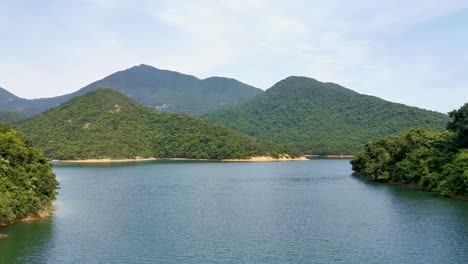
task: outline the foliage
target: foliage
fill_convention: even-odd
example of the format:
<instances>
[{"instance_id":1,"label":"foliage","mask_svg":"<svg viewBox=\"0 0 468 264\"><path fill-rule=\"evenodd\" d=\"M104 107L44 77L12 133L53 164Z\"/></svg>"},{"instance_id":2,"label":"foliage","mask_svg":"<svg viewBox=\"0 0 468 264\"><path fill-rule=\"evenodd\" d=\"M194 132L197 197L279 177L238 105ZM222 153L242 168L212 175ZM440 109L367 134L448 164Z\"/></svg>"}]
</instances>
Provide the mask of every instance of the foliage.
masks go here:
<instances>
[{"instance_id":1,"label":"foliage","mask_svg":"<svg viewBox=\"0 0 468 264\"><path fill-rule=\"evenodd\" d=\"M275 85L264 93L239 106L209 113L204 116L207 120L218 123L253 136L281 144L292 144L308 154L353 154L361 150L368 141L399 133L410 128L423 127L431 129L442 130L448 120L448 116L438 113L390 102L374 97L360 94L333 83L322 83L310 78L300 77L289 77Z\"/></svg>"},{"instance_id":2,"label":"foliage","mask_svg":"<svg viewBox=\"0 0 468 264\"><path fill-rule=\"evenodd\" d=\"M458 139L458 143L460 147L468 147L468 103L467 103L459 109L453 111L449 113L449 115L453 120L447 124L447 129L455 132L459 135Z\"/></svg>"},{"instance_id":3,"label":"foliage","mask_svg":"<svg viewBox=\"0 0 468 264\"><path fill-rule=\"evenodd\" d=\"M124 94L146 106L166 112L177 112L197 115L208 111L242 103L263 92L261 90L230 78L214 77L201 80L195 77L172 71L162 70L146 65L140 65L118 72L92 83L76 92L67 95L50 98L29 100L19 98L4 90L0 89L0 109L19 112L28 115L35 115L57 106L71 99L103 87L110 87Z\"/></svg>"},{"instance_id":4,"label":"foliage","mask_svg":"<svg viewBox=\"0 0 468 264\"><path fill-rule=\"evenodd\" d=\"M432 132L422 129L414 129L399 135L382 139L368 143L363 151L357 154L351 162L353 170L358 174L366 175L375 181L384 182L396 182L406 184L416 184L421 188L436 191L445 196L452 196L468 194L468 150L460 147L460 140L467 131L459 128L463 125L462 118L452 111L451 115L453 119L447 126L452 131Z\"/></svg>"},{"instance_id":5,"label":"foliage","mask_svg":"<svg viewBox=\"0 0 468 264\"><path fill-rule=\"evenodd\" d=\"M8 222L31 215L35 214L42 210L47 209L55 198L58 184L52 170L51 164L42 152L32 146L31 143L24 139L22 133L12 130L5 126L0 124L0 224Z\"/></svg>"},{"instance_id":6,"label":"foliage","mask_svg":"<svg viewBox=\"0 0 468 264\"><path fill-rule=\"evenodd\" d=\"M163 113L144 107L115 90L107 89L99 89L74 99L60 106L40 115L27 120L18 127L39 147L44 150L47 156L54 159L128 158L143 157L212 159L245 158L261 155L277 156L281 154L296 156L300 154L291 147L270 144L228 129L218 125L211 124L201 118L175 113Z\"/></svg>"}]
</instances>

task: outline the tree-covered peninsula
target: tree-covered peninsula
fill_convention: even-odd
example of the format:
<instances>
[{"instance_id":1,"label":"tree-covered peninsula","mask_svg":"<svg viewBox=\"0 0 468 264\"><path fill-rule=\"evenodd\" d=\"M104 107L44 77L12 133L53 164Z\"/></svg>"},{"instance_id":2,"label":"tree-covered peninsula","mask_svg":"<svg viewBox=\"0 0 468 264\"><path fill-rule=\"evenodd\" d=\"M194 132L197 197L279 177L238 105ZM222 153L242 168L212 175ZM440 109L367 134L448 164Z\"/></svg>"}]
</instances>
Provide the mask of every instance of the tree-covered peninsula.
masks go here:
<instances>
[{"instance_id":1,"label":"tree-covered peninsula","mask_svg":"<svg viewBox=\"0 0 468 264\"><path fill-rule=\"evenodd\" d=\"M25 139L22 133L11 129L4 125L0 124L0 225L6 224L11 222L49 210L52 202L55 198L58 184L49 161L41 151L34 147L29 141Z\"/></svg>"},{"instance_id":2,"label":"tree-covered peninsula","mask_svg":"<svg viewBox=\"0 0 468 264\"><path fill-rule=\"evenodd\" d=\"M34 144L43 149L49 158L63 160L104 159L162 158L219 159L246 159L256 156L269 156L278 157L284 154L294 157L301 154L291 147L274 145L245 135L221 126L212 124L200 118L176 113L163 113L143 106L124 95L112 89L99 89L73 99L57 107L24 122L17 127L31 139Z\"/></svg>"},{"instance_id":3,"label":"tree-covered peninsula","mask_svg":"<svg viewBox=\"0 0 468 264\"><path fill-rule=\"evenodd\" d=\"M399 183L411 185L416 185L421 188L438 192L444 196L468 195L468 103L459 109L453 111L449 114L452 119L447 125L447 131L441 132L434 132L423 129L417 129L411 130L397 136L381 139L367 144L364 151L357 154L351 162L353 170L359 175L369 176L373 181Z\"/></svg>"}]
</instances>

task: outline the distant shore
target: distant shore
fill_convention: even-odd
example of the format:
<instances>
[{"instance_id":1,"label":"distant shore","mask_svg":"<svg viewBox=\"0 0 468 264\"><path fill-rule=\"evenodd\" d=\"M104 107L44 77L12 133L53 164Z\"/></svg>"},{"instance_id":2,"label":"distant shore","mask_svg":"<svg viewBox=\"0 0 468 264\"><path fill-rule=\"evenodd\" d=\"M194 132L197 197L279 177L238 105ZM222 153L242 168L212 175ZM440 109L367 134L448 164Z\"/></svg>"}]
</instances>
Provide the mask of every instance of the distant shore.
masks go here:
<instances>
[{"instance_id":1,"label":"distant shore","mask_svg":"<svg viewBox=\"0 0 468 264\"><path fill-rule=\"evenodd\" d=\"M132 162L153 161L160 160L162 161L167 160L178 161L176 160L183 161L209 161L232 162L265 162L288 161L302 161L309 160L305 156L294 158L283 156L285 157L276 158L269 156L255 156L257 157L252 157L248 159L220 159L222 160L214 159L199 159L177 158L166 158L162 159L156 158L145 158L123 159L93 159L71 160L53 160L53 162L64 163L113 163Z\"/></svg>"},{"instance_id":2,"label":"distant shore","mask_svg":"<svg viewBox=\"0 0 468 264\"><path fill-rule=\"evenodd\" d=\"M107 158L103 159L92 159L72 160L52 160L53 162L66 163L109 163L128 162L132 162L151 161L159 160L161 159L153 158L144 158L124 159L110 159Z\"/></svg>"},{"instance_id":3,"label":"distant shore","mask_svg":"<svg viewBox=\"0 0 468 264\"><path fill-rule=\"evenodd\" d=\"M305 155L305 157L310 158L330 158L345 159L349 159L354 158L354 155L342 154L331 154L327 155Z\"/></svg>"},{"instance_id":4,"label":"distant shore","mask_svg":"<svg viewBox=\"0 0 468 264\"><path fill-rule=\"evenodd\" d=\"M224 159L219 161L230 162L266 162L285 161L303 161L308 160L305 156L294 158L288 157L284 157L276 158L268 156L256 156L258 157L253 157L249 159Z\"/></svg>"}]
</instances>

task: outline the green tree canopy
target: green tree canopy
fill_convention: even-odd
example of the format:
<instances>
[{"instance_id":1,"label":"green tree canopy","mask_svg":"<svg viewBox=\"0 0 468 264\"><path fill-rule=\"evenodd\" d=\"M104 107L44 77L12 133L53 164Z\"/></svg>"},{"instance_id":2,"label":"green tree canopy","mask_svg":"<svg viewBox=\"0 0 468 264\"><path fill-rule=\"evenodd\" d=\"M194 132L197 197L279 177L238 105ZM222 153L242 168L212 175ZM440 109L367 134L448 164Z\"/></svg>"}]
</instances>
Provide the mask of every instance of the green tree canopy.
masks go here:
<instances>
[{"instance_id":1,"label":"green tree canopy","mask_svg":"<svg viewBox=\"0 0 468 264\"><path fill-rule=\"evenodd\" d=\"M421 188L435 191L445 196L452 196L468 194L468 150L460 147L465 143L466 148L467 116L468 103L463 107L450 113L452 119L447 126L449 130L442 132L433 132L422 129L411 130L396 136L384 138L367 144L362 152L358 153L351 162L353 170L358 174L366 175L375 181L384 182L396 182L406 184L418 184Z\"/></svg>"},{"instance_id":2,"label":"green tree canopy","mask_svg":"<svg viewBox=\"0 0 468 264\"><path fill-rule=\"evenodd\" d=\"M449 113L449 116L453 119L447 125L447 129L456 132L458 135L458 143L460 147L468 147L468 103L467 103L457 110L454 110Z\"/></svg>"},{"instance_id":3,"label":"green tree canopy","mask_svg":"<svg viewBox=\"0 0 468 264\"><path fill-rule=\"evenodd\" d=\"M42 152L34 147L24 138L22 133L11 129L4 125L0 125L0 223L4 223L36 214L42 210L47 209L56 196L56 191L58 183L52 170L52 166Z\"/></svg>"}]
</instances>

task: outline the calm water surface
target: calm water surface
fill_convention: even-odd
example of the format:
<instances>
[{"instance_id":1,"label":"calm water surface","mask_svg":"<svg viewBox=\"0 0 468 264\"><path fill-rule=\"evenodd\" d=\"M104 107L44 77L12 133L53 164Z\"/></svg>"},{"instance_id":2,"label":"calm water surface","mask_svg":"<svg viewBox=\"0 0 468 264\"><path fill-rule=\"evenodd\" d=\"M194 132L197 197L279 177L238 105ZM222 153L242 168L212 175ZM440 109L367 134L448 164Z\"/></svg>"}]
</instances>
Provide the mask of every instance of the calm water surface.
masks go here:
<instances>
[{"instance_id":1,"label":"calm water surface","mask_svg":"<svg viewBox=\"0 0 468 264\"><path fill-rule=\"evenodd\" d=\"M0 263L278 263L468 263L468 202L440 198L433 194L394 186L373 184L352 176L348 160L313 160L302 162L255 163L174 162L152 162L105 165L84 165L60 164L54 168L61 184L56 213L50 219L14 225L0 230L11 237L0 242Z\"/></svg>"}]
</instances>

